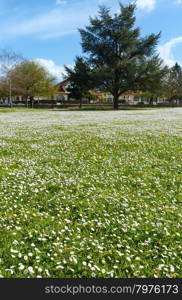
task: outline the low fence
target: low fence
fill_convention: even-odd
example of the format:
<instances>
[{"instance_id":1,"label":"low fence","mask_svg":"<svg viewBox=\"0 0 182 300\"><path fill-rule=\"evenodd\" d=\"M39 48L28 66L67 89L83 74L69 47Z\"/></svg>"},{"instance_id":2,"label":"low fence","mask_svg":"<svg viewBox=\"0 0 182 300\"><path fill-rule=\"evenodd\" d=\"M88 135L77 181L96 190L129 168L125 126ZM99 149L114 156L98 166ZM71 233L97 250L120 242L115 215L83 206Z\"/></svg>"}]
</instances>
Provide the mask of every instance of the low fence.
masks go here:
<instances>
[{"instance_id":1,"label":"low fence","mask_svg":"<svg viewBox=\"0 0 182 300\"><path fill-rule=\"evenodd\" d=\"M76 107L75 108L79 106L79 104L75 102L68 102L60 103L53 100L40 100L38 101L34 101L32 105L32 103L28 103L28 107L30 108L45 109L55 109L72 108ZM119 107L122 108L127 107L140 108L144 108L167 107L182 107L182 103L178 104L170 103L147 104L142 103L134 104L127 103L123 104L124 103L119 103ZM82 107L88 108L107 107L113 107L113 103L84 103L83 102ZM14 102L12 103L12 107L27 107L27 103L24 101L20 101L22 102ZM0 107L6 107L6 108L10 107L10 104L6 103L0 103Z\"/></svg>"}]
</instances>

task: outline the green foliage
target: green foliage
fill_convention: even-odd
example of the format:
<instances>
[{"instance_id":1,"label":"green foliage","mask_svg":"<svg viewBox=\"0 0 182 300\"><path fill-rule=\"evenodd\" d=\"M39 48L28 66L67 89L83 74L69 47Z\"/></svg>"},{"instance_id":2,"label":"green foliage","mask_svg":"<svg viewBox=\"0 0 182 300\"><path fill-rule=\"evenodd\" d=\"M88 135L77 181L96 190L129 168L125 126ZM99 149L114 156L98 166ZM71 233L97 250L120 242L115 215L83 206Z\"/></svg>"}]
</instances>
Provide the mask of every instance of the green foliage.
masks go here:
<instances>
[{"instance_id":1,"label":"green foliage","mask_svg":"<svg viewBox=\"0 0 182 300\"><path fill-rule=\"evenodd\" d=\"M123 93L130 90L135 90L139 88L152 90L154 86L159 84L155 81L160 80L162 76L161 72L162 66L161 61L155 53L155 49L160 36L160 34L152 34L144 38L140 38L140 29L134 27L136 19L135 14L136 5L134 4L125 5L120 4L120 12L112 17L109 9L104 6L100 7L99 15L94 18L90 18L90 24L84 29L79 30L81 35L83 51L88 54L89 61L93 68L95 73L95 82L99 87L108 91L114 96L114 108L118 108L118 98Z\"/></svg>"},{"instance_id":2,"label":"green foliage","mask_svg":"<svg viewBox=\"0 0 182 300\"><path fill-rule=\"evenodd\" d=\"M9 87L7 83L7 80L5 78L1 78L0 83L0 96L3 97L9 97Z\"/></svg>"},{"instance_id":3,"label":"green foliage","mask_svg":"<svg viewBox=\"0 0 182 300\"><path fill-rule=\"evenodd\" d=\"M175 100L182 100L182 69L181 67L177 62L173 67L169 68L164 83L164 93L168 99L172 102Z\"/></svg>"},{"instance_id":4,"label":"green foliage","mask_svg":"<svg viewBox=\"0 0 182 300\"><path fill-rule=\"evenodd\" d=\"M66 66L65 65L66 77L70 81L70 85L68 89L67 87L67 91L71 93L70 94L69 97L74 98L80 101L80 108L82 105L82 98L87 95L88 97L88 92L89 90L92 86L91 74L91 70L89 64L85 61L83 57L76 57L75 64L74 68L72 69Z\"/></svg>"},{"instance_id":5,"label":"green foliage","mask_svg":"<svg viewBox=\"0 0 182 300\"><path fill-rule=\"evenodd\" d=\"M25 97L26 100L29 97L33 99L36 96L45 96L53 94L54 90L53 84L54 82L54 78L49 74L47 70L38 63L33 61L24 61L15 67L13 71L11 72L12 84L13 90L16 95L21 95Z\"/></svg>"}]
</instances>

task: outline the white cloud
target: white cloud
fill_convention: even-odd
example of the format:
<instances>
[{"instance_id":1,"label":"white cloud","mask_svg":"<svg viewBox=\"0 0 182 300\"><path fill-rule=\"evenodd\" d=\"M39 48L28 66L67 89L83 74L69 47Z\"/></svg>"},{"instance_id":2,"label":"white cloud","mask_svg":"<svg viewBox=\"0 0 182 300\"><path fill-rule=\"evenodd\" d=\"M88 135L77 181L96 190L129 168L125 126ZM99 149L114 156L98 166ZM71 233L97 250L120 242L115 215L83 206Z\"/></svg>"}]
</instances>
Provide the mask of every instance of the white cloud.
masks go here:
<instances>
[{"instance_id":1,"label":"white cloud","mask_svg":"<svg viewBox=\"0 0 182 300\"><path fill-rule=\"evenodd\" d=\"M103 5L107 4L107 2L111 1L109 0L98 0L98 4L100 5L101 4L105 4Z\"/></svg>"},{"instance_id":2,"label":"white cloud","mask_svg":"<svg viewBox=\"0 0 182 300\"><path fill-rule=\"evenodd\" d=\"M78 32L76 28L75 30L70 30L69 32L69 30L64 32L58 31L46 33L41 36L41 39L50 39L62 37L70 34L76 34Z\"/></svg>"},{"instance_id":3,"label":"white cloud","mask_svg":"<svg viewBox=\"0 0 182 300\"><path fill-rule=\"evenodd\" d=\"M63 36L66 32L70 33L70 28L74 26L78 26L80 23L73 11L69 11L69 15L68 17L68 12L63 11L60 9L54 9L48 13L31 18L28 20L23 20L18 25L11 26L4 30L11 36L21 36L31 34L38 34L39 36L44 38L45 35L52 34L52 33L56 34L60 33L60 35L64 32ZM71 22L68 22L69 18L70 17Z\"/></svg>"},{"instance_id":4,"label":"white cloud","mask_svg":"<svg viewBox=\"0 0 182 300\"><path fill-rule=\"evenodd\" d=\"M96 9L96 7L85 7L81 10L79 5L75 10L72 7L66 8L68 6L61 6L55 9L54 9L49 12L42 14L33 16L29 18L24 19L17 21L16 18L7 25L6 23L1 25L1 36L4 39L15 37L19 37L23 36L32 35L36 36L40 38L49 38L53 37L60 36L74 32L78 32L77 28L84 26L88 21L88 16L93 14L94 8Z\"/></svg>"},{"instance_id":5,"label":"white cloud","mask_svg":"<svg viewBox=\"0 0 182 300\"><path fill-rule=\"evenodd\" d=\"M50 60L39 58L38 58L33 61L36 61L41 64L44 68L48 70L50 74L51 74L58 79L62 79L64 71L64 67L62 66L56 65L54 61L52 60Z\"/></svg>"},{"instance_id":6,"label":"white cloud","mask_svg":"<svg viewBox=\"0 0 182 300\"><path fill-rule=\"evenodd\" d=\"M63 76L65 72L64 67L65 66L62 66L55 64L56 63L52 60L51 59L49 60L41 58L38 58L33 60L37 62L41 65L46 69L48 70L50 74L54 76L58 81L63 79ZM72 65L70 65L67 67L72 67Z\"/></svg>"},{"instance_id":7,"label":"white cloud","mask_svg":"<svg viewBox=\"0 0 182 300\"><path fill-rule=\"evenodd\" d=\"M137 4L138 8L143 10L150 11L154 10L156 4L156 0L137 0Z\"/></svg>"},{"instance_id":8,"label":"white cloud","mask_svg":"<svg viewBox=\"0 0 182 300\"><path fill-rule=\"evenodd\" d=\"M161 45L158 47L158 51L161 57L167 65L171 67L172 66L176 63L176 61L172 52L172 49L176 47L178 45L176 44L182 43L182 36L176 38L174 38L169 41L163 45ZM182 62L178 61L179 64L182 64Z\"/></svg>"},{"instance_id":9,"label":"white cloud","mask_svg":"<svg viewBox=\"0 0 182 300\"><path fill-rule=\"evenodd\" d=\"M56 0L56 4L59 5L63 4L67 4L67 1L65 0Z\"/></svg>"},{"instance_id":10,"label":"white cloud","mask_svg":"<svg viewBox=\"0 0 182 300\"><path fill-rule=\"evenodd\" d=\"M92 4L90 6L90 0L78 1L66 1L68 5L62 5L65 1L58 0L56 7L50 11L46 11L46 6L45 8L45 12L41 13L34 14L30 14L27 17L27 12L22 12L22 11L18 14L11 15L8 20L4 20L1 23L1 34L0 39L3 40L25 36L26 37L32 35L39 38L48 39L62 36L68 34L78 32L76 28L81 28L87 24L89 20L89 16L95 15L98 11L98 0L92 0ZM114 0L107 0L108 7L109 5L112 11L116 13L118 6L118 2Z\"/></svg>"}]
</instances>

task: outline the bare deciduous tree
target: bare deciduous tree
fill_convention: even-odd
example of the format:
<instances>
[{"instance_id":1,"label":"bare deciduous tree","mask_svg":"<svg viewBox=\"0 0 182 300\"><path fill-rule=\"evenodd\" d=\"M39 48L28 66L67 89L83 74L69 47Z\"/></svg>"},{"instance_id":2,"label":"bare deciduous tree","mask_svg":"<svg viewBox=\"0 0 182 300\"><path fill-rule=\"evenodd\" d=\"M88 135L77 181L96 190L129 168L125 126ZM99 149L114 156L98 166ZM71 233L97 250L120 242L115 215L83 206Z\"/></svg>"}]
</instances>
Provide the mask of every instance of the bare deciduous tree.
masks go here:
<instances>
[{"instance_id":1,"label":"bare deciduous tree","mask_svg":"<svg viewBox=\"0 0 182 300\"><path fill-rule=\"evenodd\" d=\"M4 95L8 96L9 100L9 104L11 108L12 106L12 96L14 88L13 89L12 82L12 78L11 76L12 72L18 64L25 60L23 56L20 54L15 52L11 49L1 49L0 52L0 90L2 95Z\"/></svg>"}]
</instances>

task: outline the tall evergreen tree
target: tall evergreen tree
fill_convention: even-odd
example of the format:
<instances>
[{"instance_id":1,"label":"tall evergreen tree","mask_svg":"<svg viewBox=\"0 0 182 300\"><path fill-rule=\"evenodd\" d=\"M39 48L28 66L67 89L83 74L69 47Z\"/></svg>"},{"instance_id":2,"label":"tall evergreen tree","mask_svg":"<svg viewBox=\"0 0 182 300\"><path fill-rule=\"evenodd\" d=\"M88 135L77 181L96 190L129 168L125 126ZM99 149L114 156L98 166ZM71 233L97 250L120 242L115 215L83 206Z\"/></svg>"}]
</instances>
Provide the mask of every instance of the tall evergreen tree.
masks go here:
<instances>
[{"instance_id":1,"label":"tall evergreen tree","mask_svg":"<svg viewBox=\"0 0 182 300\"><path fill-rule=\"evenodd\" d=\"M89 64L85 61L83 57L76 57L75 62L74 68L70 68L66 66L65 67L66 75L65 77L70 80L70 85L68 89L67 89L70 93L70 97L72 97L78 100L80 108L82 107L82 98L87 94L89 90L92 86L91 74L91 70Z\"/></svg>"},{"instance_id":2,"label":"tall evergreen tree","mask_svg":"<svg viewBox=\"0 0 182 300\"><path fill-rule=\"evenodd\" d=\"M165 66L163 66L163 61L157 56L155 56L150 59L146 61L144 58L143 64L141 60L141 62L139 72L140 76L138 85L138 89L145 93L143 93L149 100L150 105L153 105L153 102L157 100L158 97L163 97L164 95L164 81L168 72L168 68Z\"/></svg>"},{"instance_id":3,"label":"tall evergreen tree","mask_svg":"<svg viewBox=\"0 0 182 300\"><path fill-rule=\"evenodd\" d=\"M165 94L166 96L172 104L173 104L175 100L182 100L182 69L181 67L177 62L173 67L169 68L165 79L164 84Z\"/></svg>"},{"instance_id":4,"label":"tall evergreen tree","mask_svg":"<svg viewBox=\"0 0 182 300\"><path fill-rule=\"evenodd\" d=\"M157 68L158 76L158 80L161 76L160 71L162 68L162 63L155 53L155 49L161 34L152 34L144 38L140 37L140 29L135 27L135 14L136 4L130 4L125 6L120 3L120 12L112 16L109 9L104 6L100 7L99 14L96 18L90 18L90 24L84 29L79 30L81 35L83 52L88 55L89 62L95 71L96 82L98 86L110 92L114 98L114 108L118 110L118 101L121 94L130 90L142 89L143 90L150 85L150 80L154 86L156 75L156 69L154 73L154 68Z\"/></svg>"}]
</instances>

